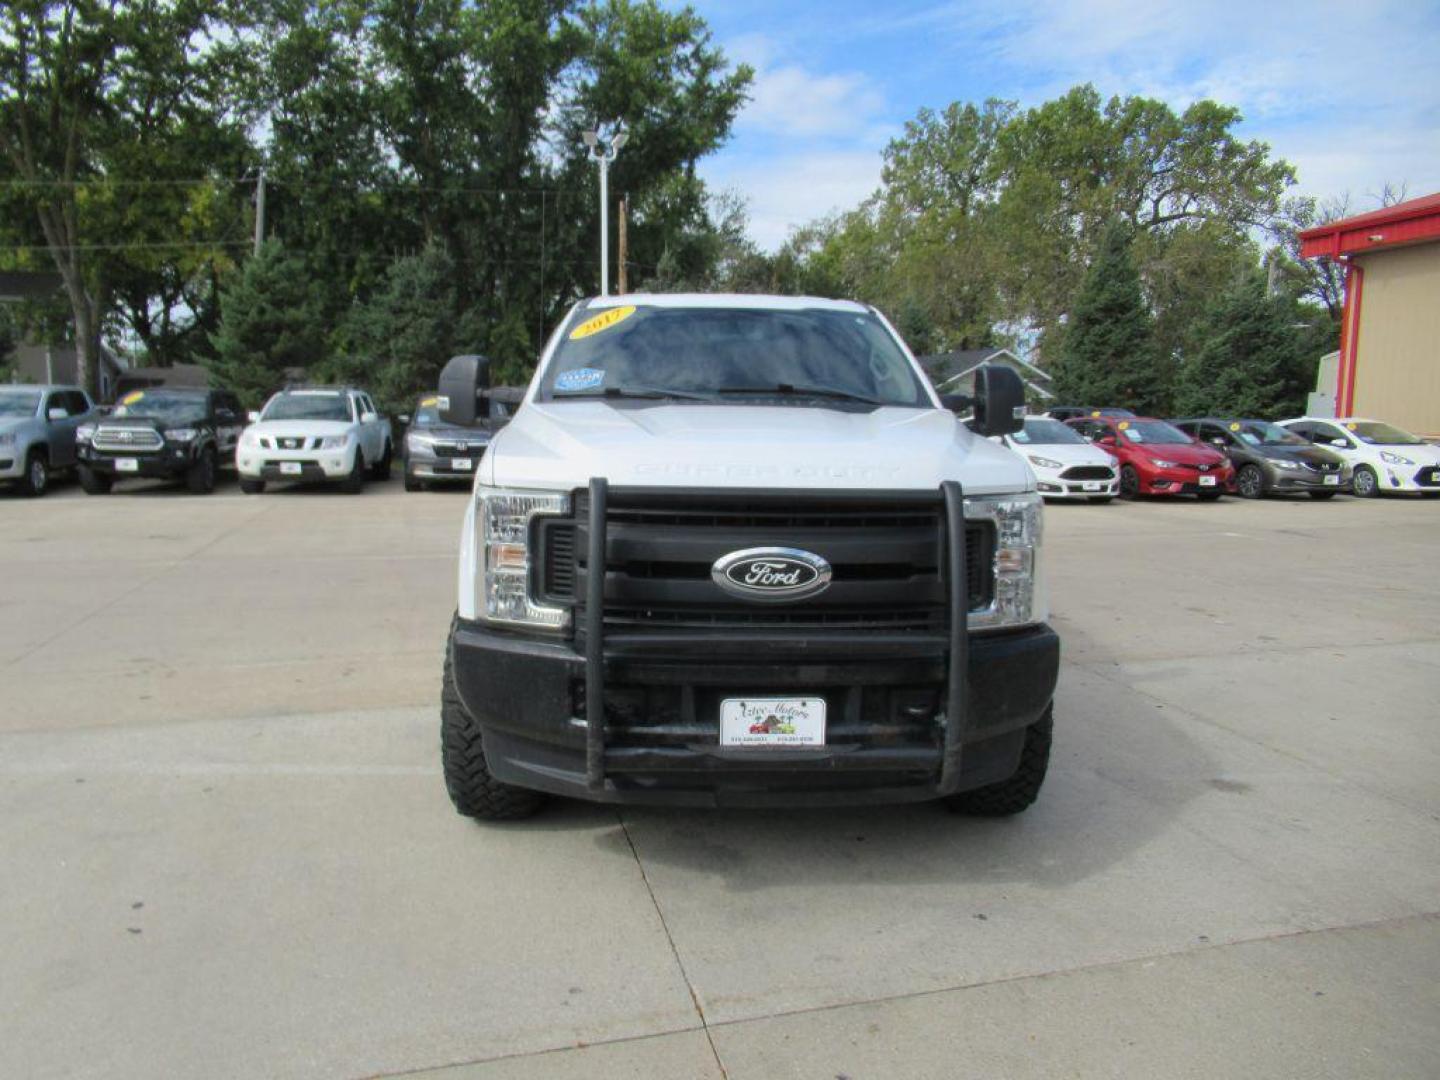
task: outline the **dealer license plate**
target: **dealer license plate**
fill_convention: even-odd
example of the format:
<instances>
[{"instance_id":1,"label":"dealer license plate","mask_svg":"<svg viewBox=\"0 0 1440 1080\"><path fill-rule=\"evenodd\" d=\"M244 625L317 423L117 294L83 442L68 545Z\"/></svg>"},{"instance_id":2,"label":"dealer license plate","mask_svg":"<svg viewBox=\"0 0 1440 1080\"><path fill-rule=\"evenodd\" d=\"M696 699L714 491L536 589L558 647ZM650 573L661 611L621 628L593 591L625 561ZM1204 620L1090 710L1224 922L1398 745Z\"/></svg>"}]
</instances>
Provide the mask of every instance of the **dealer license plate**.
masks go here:
<instances>
[{"instance_id":1,"label":"dealer license plate","mask_svg":"<svg viewBox=\"0 0 1440 1080\"><path fill-rule=\"evenodd\" d=\"M826 701L819 697L804 698L735 698L722 700L720 711L720 742L722 746L753 747L789 747L822 746L825 742Z\"/></svg>"},{"instance_id":2,"label":"dealer license plate","mask_svg":"<svg viewBox=\"0 0 1440 1080\"><path fill-rule=\"evenodd\" d=\"M1340 477L1336 474L1332 474L1332 475L1328 475L1323 478L1323 484L1330 486L1338 486Z\"/></svg>"},{"instance_id":3,"label":"dealer license plate","mask_svg":"<svg viewBox=\"0 0 1440 1080\"><path fill-rule=\"evenodd\" d=\"M451 464L454 471L467 472L472 470L474 464L472 460L467 458L457 458L452 460Z\"/></svg>"},{"instance_id":4,"label":"dealer license plate","mask_svg":"<svg viewBox=\"0 0 1440 1080\"><path fill-rule=\"evenodd\" d=\"M1212 475L1203 475L1199 477L1199 486L1215 486L1217 482L1217 478Z\"/></svg>"},{"instance_id":5,"label":"dealer license plate","mask_svg":"<svg viewBox=\"0 0 1440 1080\"><path fill-rule=\"evenodd\" d=\"M280 462L280 471L282 475L301 475L303 472L303 465L299 462Z\"/></svg>"},{"instance_id":6,"label":"dealer license plate","mask_svg":"<svg viewBox=\"0 0 1440 1080\"><path fill-rule=\"evenodd\" d=\"M139 463L138 459L132 458L118 458L115 462L115 467L118 472L138 472L139 467Z\"/></svg>"},{"instance_id":7,"label":"dealer license plate","mask_svg":"<svg viewBox=\"0 0 1440 1080\"><path fill-rule=\"evenodd\" d=\"M1082 482L1082 491L1098 491L1102 489L1102 483L1097 481Z\"/></svg>"}]
</instances>

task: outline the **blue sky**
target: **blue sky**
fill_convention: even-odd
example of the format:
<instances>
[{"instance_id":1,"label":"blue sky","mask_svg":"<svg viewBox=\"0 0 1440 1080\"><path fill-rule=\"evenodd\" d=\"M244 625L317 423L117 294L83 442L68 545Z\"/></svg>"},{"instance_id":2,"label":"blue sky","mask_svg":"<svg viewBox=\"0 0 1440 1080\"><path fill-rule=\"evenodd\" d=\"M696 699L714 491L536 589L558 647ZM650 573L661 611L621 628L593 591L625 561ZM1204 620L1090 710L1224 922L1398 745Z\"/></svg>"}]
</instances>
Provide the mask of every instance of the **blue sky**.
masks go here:
<instances>
[{"instance_id":1,"label":"blue sky","mask_svg":"<svg viewBox=\"0 0 1440 1080\"><path fill-rule=\"evenodd\" d=\"M701 166L711 186L736 190L748 200L752 236L767 250L778 246L792 226L835 209L850 209L877 187L884 145L920 107L999 97L1034 105L1081 82L1093 82L1103 94L1140 94L1161 98L1177 109L1205 96L1240 107L1246 117L1239 134L1264 141L1299 170L1296 193L1350 197L1356 211L1373 208L1382 184L1407 184L1410 197L1440 191L1440 0L1314 0L1301 4L1275 0L1062 0L971 0L965 3L866 3L853 0L691 0L731 59L757 68L752 100L739 117L730 143Z\"/></svg>"}]
</instances>

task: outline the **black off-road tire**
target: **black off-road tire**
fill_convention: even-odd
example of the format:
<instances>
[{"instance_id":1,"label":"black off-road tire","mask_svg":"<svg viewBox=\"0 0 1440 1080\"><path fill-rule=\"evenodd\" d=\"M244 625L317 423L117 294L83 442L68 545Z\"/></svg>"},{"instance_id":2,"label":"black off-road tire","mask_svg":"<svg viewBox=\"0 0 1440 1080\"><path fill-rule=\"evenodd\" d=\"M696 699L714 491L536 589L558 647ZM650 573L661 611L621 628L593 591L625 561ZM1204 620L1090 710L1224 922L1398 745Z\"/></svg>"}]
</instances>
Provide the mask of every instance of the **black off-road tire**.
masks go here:
<instances>
[{"instance_id":1,"label":"black off-road tire","mask_svg":"<svg viewBox=\"0 0 1440 1080\"><path fill-rule=\"evenodd\" d=\"M195 494L209 494L215 489L218 469L214 448L208 447L202 451L199 459L187 469L185 480L188 490Z\"/></svg>"},{"instance_id":2,"label":"black off-road tire","mask_svg":"<svg viewBox=\"0 0 1440 1080\"><path fill-rule=\"evenodd\" d=\"M43 448L32 448L26 458L24 473L17 483L18 489L24 496L33 498L43 496L49 488L50 472L48 454Z\"/></svg>"},{"instance_id":3,"label":"black off-road tire","mask_svg":"<svg viewBox=\"0 0 1440 1080\"><path fill-rule=\"evenodd\" d=\"M1307 493L1311 499L1318 500L1328 500L1334 498L1337 492L1333 491L1311 491Z\"/></svg>"},{"instance_id":4,"label":"black off-road tire","mask_svg":"<svg viewBox=\"0 0 1440 1080\"><path fill-rule=\"evenodd\" d=\"M1252 464L1243 465L1236 479L1237 490L1241 497L1248 499L1259 499L1264 495L1266 486L1264 472L1260 467Z\"/></svg>"},{"instance_id":5,"label":"black off-road tire","mask_svg":"<svg viewBox=\"0 0 1440 1080\"><path fill-rule=\"evenodd\" d=\"M242 476L239 480L239 486L242 494L260 494L264 492L266 487L266 481L262 479L249 479Z\"/></svg>"},{"instance_id":6,"label":"black off-road tire","mask_svg":"<svg viewBox=\"0 0 1440 1080\"><path fill-rule=\"evenodd\" d=\"M442 688L441 731L442 765L447 791L456 809L461 815L488 821L518 820L532 816L543 806L546 797L539 793L501 783L493 778L486 763L480 727L466 709L455 685L450 652L447 647Z\"/></svg>"},{"instance_id":7,"label":"black off-road tire","mask_svg":"<svg viewBox=\"0 0 1440 1080\"><path fill-rule=\"evenodd\" d=\"M378 481L388 481L391 475L392 453L392 446L387 442L384 446L383 454L379 462L375 464L371 473L371 479Z\"/></svg>"},{"instance_id":8,"label":"black off-road tire","mask_svg":"<svg viewBox=\"0 0 1440 1080\"><path fill-rule=\"evenodd\" d=\"M367 467L364 460L363 452L357 447L352 471L341 484L342 490L348 494L358 494L363 491L365 484Z\"/></svg>"},{"instance_id":9,"label":"black off-road tire","mask_svg":"<svg viewBox=\"0 0 1440 1080\"><path fill-rule=\"evenodd\" d=\"M1019 767L1011 777L1001 782L946 797L945 804L952 812L970 815L995 817L1012 815L1022 812L1035 802L1046 776L1052 743L1053 725L1053 705L1048 707L1039 721L1027 728Z\"/></svg>"},{"instance_id":10,"label":"black off-road tire","mask_svg":"<svg viewBox=\"0 0 1440 1080\"><path fill-rule=\"evenodd\" d=\"M113 484L113 478L106 474L101 473L82 465L77 470L81 487L87 495L100 495L107 494L111 491Z\"/></svg>"},{"instance_id":11,"label":"black off-road tire","mask_svg":"<svg viewBox=\"0 0 1440 1080\"><path fill-rule=\"evenodd\" d=\"M1365 498L1376 498L1380 493L1380 485L1378 476L1370 466L1361 465L1354 468L1353 479L1353 493L1356 497Z\"/></svg>"}]
</instances>

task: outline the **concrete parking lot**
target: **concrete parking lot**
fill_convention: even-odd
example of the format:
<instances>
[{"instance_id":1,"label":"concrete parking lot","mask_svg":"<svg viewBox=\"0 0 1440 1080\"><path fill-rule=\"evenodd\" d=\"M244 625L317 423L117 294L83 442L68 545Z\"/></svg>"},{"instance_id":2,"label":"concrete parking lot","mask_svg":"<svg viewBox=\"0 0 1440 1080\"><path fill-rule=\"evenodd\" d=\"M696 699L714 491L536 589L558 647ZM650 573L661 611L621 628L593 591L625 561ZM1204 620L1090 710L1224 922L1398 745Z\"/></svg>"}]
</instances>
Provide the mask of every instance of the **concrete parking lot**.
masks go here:
<instances>
[{"instance_id":1,"label":"concrete parking lot","mask_svg":"<svg viewBox=\"0 0 1440 1080\"><path fill-rule=\"evenodd\" d=\"M965 820L928 806L792 812L627 811L562 802L526 824L485 828L453 814L438 773L440 655L453 603L459 492L405 494L394 481L357 496L284 490L242 498L231 483L204 499L154 484L88 499L71 485L38 502L0 497L0 1077L380 1077L481 1080L503 1077L1243 1077L1435 1077L1440 1007L1440 501L1154 503L1053 507L1046 519L1053 612L1065 649L1051 778L1038 806L1014 821Z\"/></svg>"}]
</instances>

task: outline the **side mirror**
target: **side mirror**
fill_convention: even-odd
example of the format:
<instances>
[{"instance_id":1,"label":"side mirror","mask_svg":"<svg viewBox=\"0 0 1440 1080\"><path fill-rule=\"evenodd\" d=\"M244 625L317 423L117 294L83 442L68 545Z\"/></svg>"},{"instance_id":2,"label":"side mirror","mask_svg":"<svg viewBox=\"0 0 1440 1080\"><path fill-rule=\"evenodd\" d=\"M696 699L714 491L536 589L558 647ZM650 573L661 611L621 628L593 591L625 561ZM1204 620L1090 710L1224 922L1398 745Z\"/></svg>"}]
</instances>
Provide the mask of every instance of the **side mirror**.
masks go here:
<instances>
[{"instance_id":1,"label":"side mirror","mask_svg":"<svg viewBox=\"0 0 1440 1080\"><path fill-rule=\"evenodd\" d=\"M378 415L373 412L363 412L360 419L362 423L375 423L378 419Z\"/></svg>"},{"instance_id":2,"label":"side mirror","mask_svg":"<svg viewBox=\"0 0 1440 1080\"><path fill-rule=\"evenodd\" d=\"M1227 442L1225 438L1221 436L1214 436L1209 441L1213 446L1224 449L1227 445Z\"/></svg>"},{"instance_id":3,"label":"side mirror","mask_svg":"<svg viewBox=\"0 0 1440 1080\"><path fill-rule=\"evenodd\" d=\"M941 399L942 406L949 411L958 414L970 411L974 403L969 396L961 394L942 394Z\"/></svg>"},{"instance_id":4,"label":"side mirror","mask_svg":"<svg viewBox=\"0 0 1440 1080\"><path fill-rule=\"evenodd\" d=\"M463 426L473 425L477 418L477 404L481 396L488 388L489 359L480 355L471 354L452 357L441 372L438 385L440 417L444 422Z\"/></svg>"},{"instance_id":5,"label":"side mirror","mask_svg":"<svg viewBox=\"0 0 1440 1080\"><path fill-rule=\"evenodd\" d=\"M406 426L410 425L412 417L407 413L402 413L397 416L397 420L402 426Z\"/></svg>"},{"instance_id":6,"label":"side mirror","mask_svg":"<svg viewBox=\"0 0 1440 1080\"><path fill-rule=\"evenodd\" d=\"M1022 429L1026 408L1024 383L1015 371L1003 365L985 364L976 369L974 377L975 401L975 417L974 430L985 436L1011 434Z\"/></svg>"},{"instance_id":7,"label":"side mirror","mask_svg":"<svg viewBox=\"0 0 1440 1080\"><path fill-rule=\"evenodd\" d=\"M68 412L64 407L53 407L47 410L47 418L52 421L57 421L66 419L70 416Z\"/></svg>"},{"instance_id":8,"label":"side mirror","mask_svg":"<svg viewBox=\"0 0 1440 1080\"><path fill-rule=\"evenodd\" d=\"M257 423L260 421L261 415L259 411L251 410L247 414L247 419L249 423Z\"/></svg>"}]
</instances>

